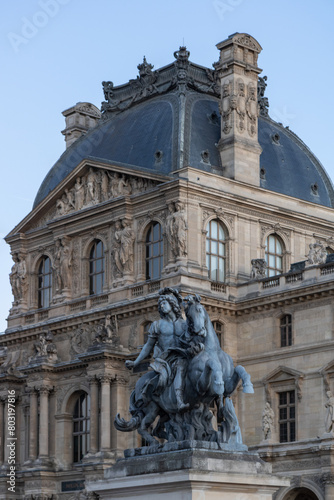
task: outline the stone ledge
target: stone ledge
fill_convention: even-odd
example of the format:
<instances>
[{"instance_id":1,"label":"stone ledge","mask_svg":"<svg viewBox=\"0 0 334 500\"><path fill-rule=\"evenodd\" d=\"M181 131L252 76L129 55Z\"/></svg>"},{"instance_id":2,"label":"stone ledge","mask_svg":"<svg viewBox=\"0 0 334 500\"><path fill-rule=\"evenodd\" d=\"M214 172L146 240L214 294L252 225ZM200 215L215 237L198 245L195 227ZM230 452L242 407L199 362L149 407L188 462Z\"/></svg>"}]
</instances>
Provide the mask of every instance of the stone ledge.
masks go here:
<instances>
[{"instance_id":1,"label":"stone ledge","mask_svg":"<svg viewBox=\"0 0 334 500\"><path fill-rule=\"evenodd\" d=\"M225 451L217 449L218 447L217 443L212 443L201 441L185 441L176 443L169 443L169 445L178 445L179 449L137 456L129 456L118 460L112 468L105 471L105 478L107 479L155 473L164 473L173 471L188 470L194 470L204 472L211 472L243 474L271 474L272 468L270 464L264 462L257 453L241 451ZM215 450L213 445L217 446Z\"/></svg>"}]
</instances>

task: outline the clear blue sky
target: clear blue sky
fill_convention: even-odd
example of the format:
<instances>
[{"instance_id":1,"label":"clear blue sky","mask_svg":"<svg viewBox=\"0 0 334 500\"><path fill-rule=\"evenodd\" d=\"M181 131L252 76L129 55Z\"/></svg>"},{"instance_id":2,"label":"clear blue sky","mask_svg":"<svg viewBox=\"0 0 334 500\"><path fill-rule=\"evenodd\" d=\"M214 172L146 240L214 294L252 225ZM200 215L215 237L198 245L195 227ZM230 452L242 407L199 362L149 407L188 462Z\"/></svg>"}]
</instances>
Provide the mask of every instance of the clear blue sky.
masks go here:
<instances>
[{"instance_id":1,"label":"clear blue sky","mask_svg":"<svg viewBox=\"0 0 334 500\"><path fill-rule=\"evenodd\" d=\"M103 97L101 81L112 80L116 86L138 76L137 66L144 56L156 69L174 61L173 52L184 43L190 51L192 61L208 67L219 58L215 45L234 32L246 32L255 37L264 49L259 58L259 64L268 79L267 95L269 99L271 116L291 128L310 148L320 160L333 180L334 174L332 147L334 93L332 89L334 77L333 60L334 39L333 34L334 2L330 0L281 0L277 2L265 0L170 0L162 2L157 0L95 0L14 0L2 3L0 25L2 56L1 86L2 104L1 136L2 140L1 157L2 164L0 249L1 270L0 332L6 329L6 320L12 299L8 277L12 264L8 246L2 239L30 211L39 186L48 171L64 150L65 144L60 132L64 127L62 111L80 101L92 102L99 107Z\"/></svg>"}]
</instances>

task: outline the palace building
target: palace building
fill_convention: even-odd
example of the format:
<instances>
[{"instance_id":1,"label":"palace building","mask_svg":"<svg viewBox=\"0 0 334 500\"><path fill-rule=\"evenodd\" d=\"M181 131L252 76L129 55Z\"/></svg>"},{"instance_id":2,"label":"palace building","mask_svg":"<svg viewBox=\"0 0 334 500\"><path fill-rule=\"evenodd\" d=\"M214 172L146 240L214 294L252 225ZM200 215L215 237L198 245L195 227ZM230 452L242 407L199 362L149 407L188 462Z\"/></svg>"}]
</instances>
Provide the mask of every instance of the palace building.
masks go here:
<instances>
[{"instance_id":1,"label":"palace building","mask_svg":"<svg viewBox=\"0 0 334 500\"><path fill-rule=\"evenodd\" d=\"M79 103L64 112L66 150L41 183L31 212L5 237L14 260L10 278L14 298L5 333L0 338L0 441L5 444L13 435L7 419L15 397L15 494L25 500L98 499L98 494L86 489L86 485L99 481L126 449L143 445L138 434L118 432L112 423L117 412L127 419L130 394L138 377L149 367L146 361L132 373L125 366L125 361L136 357L146 340L150 323L159 317L157 306L159 288L176 287L182 295L199 294L220 339L221 347L251 374L255 395L245 395L238 389L233 398L245 444L272 465L274 474L290 477L292 485L278 491L275 500L325 500L334 499L334 329L334 190L327 173L312 152L293 132L270 118L268 100L265 96L267 81L257 63L262 47L248 34L235 33L217 45L217 61L211 69L192 62L185 46L176 51L172 63L157 70L144 58L136 78L117 87L110 81L102 82L105 99L100 110L91 103ZM6 498L11 448L0 446L0 498Z\"/></svg>"}]
</instances>

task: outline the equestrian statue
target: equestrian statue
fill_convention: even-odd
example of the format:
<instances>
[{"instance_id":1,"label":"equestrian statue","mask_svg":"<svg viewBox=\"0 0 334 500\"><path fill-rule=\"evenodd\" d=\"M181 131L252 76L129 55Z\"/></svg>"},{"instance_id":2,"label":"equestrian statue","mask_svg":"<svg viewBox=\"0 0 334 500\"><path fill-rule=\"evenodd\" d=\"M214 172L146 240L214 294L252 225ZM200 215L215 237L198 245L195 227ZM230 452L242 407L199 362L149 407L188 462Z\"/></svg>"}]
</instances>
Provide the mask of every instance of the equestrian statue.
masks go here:
<instances>
[{"instance_id":1,"label":"equestrian statue","mask_svg":"<svg viewBox=\"0 0 334 500\"><path fill-rule=\"evenodd\" d=\"M163 442L192 440L216 442L223 449L246 449L242 443L240 428L231 397L241 379L244 393L254 393L250 376L241 365L234 367L232 358L222 350L217 336L207 312L203 306L199 295L189 295L183 299L178 291L172 288L165 288L159 291L158 307L160 319L151 324L147 341L136 359L126 361L127 368L131 370L153 354L153 361L150 365L151 369L140 377L130 397L130 413L132 417L128 422L117 413L114 424L119 431L129 432L137 429L139 433L149 446L159 446ZM217 430L212 425L213 414L211 410L215 405L217 409ZM184 309L186 320L182 316L182 308Z\"/></svg>"}]
</instances>

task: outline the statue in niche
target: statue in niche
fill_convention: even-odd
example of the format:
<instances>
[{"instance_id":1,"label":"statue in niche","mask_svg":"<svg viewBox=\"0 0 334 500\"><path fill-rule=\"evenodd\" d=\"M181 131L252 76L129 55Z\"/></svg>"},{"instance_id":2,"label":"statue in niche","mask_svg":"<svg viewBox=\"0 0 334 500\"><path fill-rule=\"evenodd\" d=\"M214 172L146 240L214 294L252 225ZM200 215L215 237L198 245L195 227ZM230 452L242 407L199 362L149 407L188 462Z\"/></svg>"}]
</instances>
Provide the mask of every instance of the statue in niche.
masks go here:
<instances>
[{"instance_id":1,"label":"statue in niche","mask_svg":"<svg viewBox=\"0 0 334 500\"><path fill-rule=\"evenodd\" d=\"M13 253L12 257L14 264L11 269L11 272L9 276L10 282L12 288L12 292L14 297L14 305L18 305L25 293L27 286L27 276L25 259L18 253Z\"/></svg>"},{"instance_id":2,"label":"statue in niche","mask_svg":"<svg viewBox=\"0 0 334 500\"><path fill-rule=\"evenodd\" d=\"M85 192L84 189L84 185L81 181L81 177L76 177L76 182L74 187L75 193L75 210L79 210L83 207L84 203L84 196Z\"/></svg>"},{"instance_id":3,"label":"statue in niche","mask_svg":"<svg viewBox=\"0 0 334 500\"><path fill-rule=\"evenodd\" d=\"M334 429L334 396L333 396L331 391L327 391L326 394L328 399L326 403L325 404L325 408L327 408L327 412L325 424L325 429L327 433L333 433Z\"/></svg>"},{"instance_id":4,"label":"statue in niche","mask_svg":"<svg viewBox=\"0 0 334 500\"><path fill-rule=\"evenodd\" d=\"M113 251L114 258L116 269L116 274L123 276L124 273L129 273L133 272L133 266L134 244L135 236L133 230L128 222L125 218L123 221L116 221L115 224L114 240L115 240Z\"/></svg>"},{"instance_id":5,"label":"statue in niche","mask_svg":"<svg viewBox=\"0 0 334 500\"><path fill-rule=\"evenodd\" d=\"M275 418L274 412L269 402L266 402L264 410L262 416L262 428L265 440L269 439L272 437L272 433L274 428L274 424Z\"/></svg>"},{"instance_id":6,"label":"statue in niche","mask_svg":"<svg viewBox=\"0 0 334 500\"><path fill-rule=\"evenodd\" d=\"M55 243L55 247L54 268L56 280L56 290L59 294L64 289L69 288L69 282L70 270L72 263L72 252L69 244L66 238L62 239L58 238Z\"/></svg>"},{"instance_id":7,"label":"statue in niche","mask_svg":"<svg viewBox=\"0 0 334 500\"><path fill-rule=\"evenodd\" d=\"M166 218L166 226L167 238L170 245L173 256L176 257L177 255L177 244L175 236L174 219L174 205L172 202L167 205L168 210L168 214Z\"/></svg>"},{"instance_id":8,"label":"statue in niche","mask_svg":"<svg viewBox=\"0 0 334 500\"><path fill-rule=\"evenodd\" d=\"M175 208L176 210L174 214L174 227L175 235L177 243L177 256L184 257L187 253L186 247L187 239L187 226L184 208L183 204L180 202L175 202Z\"/></svg>"},{"instance_id":9,"label":"statue in niche","mask_svg":"<svg viewBox=\"0 0 334 500\"><path fill-rule=\"evenodd\" d=\"M121 236L122 232L121 221L116 221L115 223L114 234L114 243L113 247L112 252L114 258L115 266L115 274L118 275L122 276L123 274L123 265L121 259Z\"/></svg>"},{"instance_id":10,"label":"statue in niche","mask_svg":"<svg viewBox=\"0 0 334 500\"><path fill-rule=\"evenodd\" d=\"M318 241L319 242L309 244L309 251L305 265L306 267L316 265L318 265L326 262L327 254L326 248L323 244Z\"/></svg>"},{"instance_id":11,"label":"statue in niche","mask_svg":"<svg viewBox=\"0 0 334 500\"><path fill-rule=\"evenodd\" d=\"M184 257L187 253L186 249L187 235L187 227L185 214L182 202L175 202L175 212L173 203L168 203L168 209L169 213L166 219L166 225L168 241L169 241L174 258L180 257Z\"/></svg>"},{"instance_id":12,"label":"statue in niche","mask_svg":"<svg viewBox=\"0 0 334 500\"><path fill-rule=\"evenodd\" d=\"M127 421L118 414L115 419L115 426L119 431L128 432L136 429L151 446L162 447L156 437L169 441L197 440L215 442L219 448L231 450L245 450L241 437L240 429L232 401L230 397L241 379L244 392L252 394L253 390L249 375L242 366L234 367L231 357L221 350L218 338L206 310L201 304L201 298L197 295L189 295L183 299L176 289L166 288L159 292L160 296L158 303L161 319L152 323L147 341L138 357L134 361L126 360L126 366L130 369L135 367L153 352L154 361L151 365L152 370L144 374L138 381L130 398L130 406L131 420ZM213 415L209 407L214 402L217 407L218 417L223 421L216 431L211 424ZM186 321L182 317L182 306L186 315Z\"/></svg>"},{"instance_id":13,"label":"statue in niche","mask_svg":"<svg viewBox=\"0 0 334 500\"><path fill-rule=\"evenodd\" d=\"M111 180L111 194L112 198L117 198L119 195L120 197L119 187L120 177L118 173L116 172L115 172L112 177Z\"/></svg>"},{"instance_id":14,"label":"statue in niche","mask_svg":"<svg viewBox=\"0 0 334 500\"><path fill-rule=\"evenodd\" d=\"M252 259L251 262L252 267L251 272L251 279L261 279L266 277L266 273L267 265L265 259Z\"/></svg>"}]
</instances>

